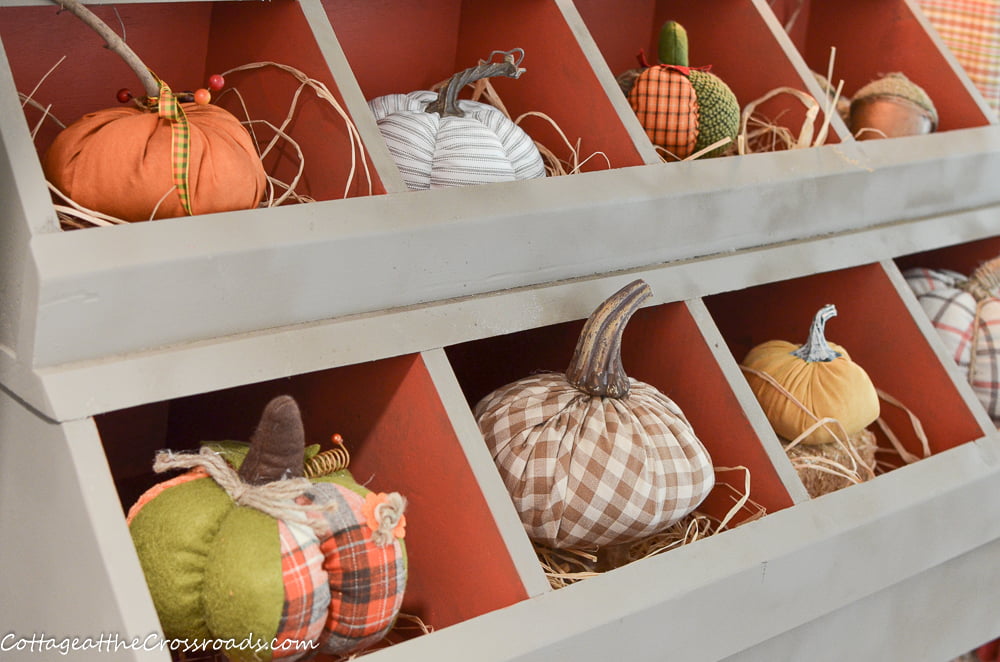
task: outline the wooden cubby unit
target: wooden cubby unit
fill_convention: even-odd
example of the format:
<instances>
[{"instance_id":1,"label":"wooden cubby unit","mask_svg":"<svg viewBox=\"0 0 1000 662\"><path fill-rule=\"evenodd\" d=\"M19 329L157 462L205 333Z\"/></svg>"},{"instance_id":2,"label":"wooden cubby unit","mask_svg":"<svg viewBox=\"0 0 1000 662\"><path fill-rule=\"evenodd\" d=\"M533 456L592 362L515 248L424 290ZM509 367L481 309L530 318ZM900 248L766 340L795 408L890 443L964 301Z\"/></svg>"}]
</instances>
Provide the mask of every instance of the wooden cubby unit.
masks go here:
<instances>
[{"instance_id":1,"label":"wooden cubby unit","mask_svg":"<svg viewBox=\"0 0 1000 662\"><path fill-rule=\"evenodd\" d=\"M262 59L295 66L328 86L352 118L372 172L372 196L359 178L345 196L347 134L340 116L306 97L292 126L308 153L304 189L317 202L69 232L60 229L37 154L53 136L48 126L33 139L34 113L19 101L62 54L69 56L34 94L62 119L108 105L132 75L48 0L0 0L0 497L0 634L146 637L160 628L124 518L126 503L152 482L151 453L162 447L192 448L203 439L246 436L268 396L288 392L300 399L312 440L340 431L348 441L359 480L407 494L412 575L405 606L437 629L370 653L371 662L607 660L913 660L945 662L999 635L1000 435L950 362L899 271L909 265L968 269L1000 249L1000 126L911 0L825 1L724 0L703 4L645 0L625 14L616 0L415 1L307 0L92 3L113 26L124 22L129 42L178 87L201 86L209 74ZM625 370L677 400L720 465L750 467L752 498L769 512L722 533L560 589L550 589L474 420L472 406L489 390L538 368L564 370L582 321L607 297L635 278L646 279L655 294L625 331ZM849 93L880 70L912 68L940 106L940 133L896 140L855 141L835 117L827 144L813 148L677 163L661 163L614 79L670 16L688 24L696 63L712 64L745 102L781 85L820 94L810 68L824 73L831 44ZM827 328L884 390L907 405L925 425L933 454L859 485L809 500L737 364L751 344L774 337L801 340L817 307L827 302L841 311ZM374 95L424 89L497 49L525 48L524 77L496 84L513 115L537 110L552 116L584 152L604 151L577 175L456 189L407 192L366 103ZM276 71L233 76L256 113L282 120L293 84ZM66 659L168 662L166 650L74 652ZM885 417L910 451L918 451L903 414L886 407ZM4 662L42 659L29 650L0 650ZM789 34L782 27L800 3L803 8ZM796 129L799 109L782 115Z\"/></svg>"}]
</instances>

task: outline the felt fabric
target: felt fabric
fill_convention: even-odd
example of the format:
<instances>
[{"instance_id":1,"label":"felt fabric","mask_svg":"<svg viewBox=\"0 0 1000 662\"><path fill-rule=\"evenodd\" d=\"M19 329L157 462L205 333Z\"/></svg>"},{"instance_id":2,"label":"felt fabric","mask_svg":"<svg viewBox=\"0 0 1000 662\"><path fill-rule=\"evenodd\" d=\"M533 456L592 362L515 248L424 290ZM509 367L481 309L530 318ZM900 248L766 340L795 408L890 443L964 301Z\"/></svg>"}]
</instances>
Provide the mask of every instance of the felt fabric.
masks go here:
<instances>
[{"instance_id":1,"label":"felt fabric","mask_svg":"<svg viewBox=\"0 0 1000 662\"><path fill-rule=\"evenodd\" d=\"M752 373L745 373L749 384L776 433L785 439L795 440L819 418L829 417L838 420L848 435L855 435L879 418L880 406L877 391L866 372L852 360L844 348L831 342L829 346L843 356L828 362L809 362L790 354L800 346L784 341L768 341L752 349L743 360L742 365L768 375L787 390L808 409L808 413L764 379ZM836 436L824 427L818 427L801 443L808 444L836 443ZM840 428L832 426L839 435Z\"/></svg>"},{"instance_id":2,"label":"felt fabric","mask_svg":"<svg viewBox=\"0 0 1000 662\"><path fill-rule=\"evenodd\" d=\"M171 123L155 114L132 107L102 109L84 116L61 132L46 153L42 164L47 179L60 190L82 206L132 222L149 220L156 208L155 219L186 215L174 184ZM199 214L253 208L259 204L265 192L266 174L248 133L231 113L214 105L182 104L189 123L188 187L193 213Z\"/></svg>"},{"instance_id":3,"label":"felt fabric","mask_svg":"<svg viewBox=\"0 0 1000 662\"><path fill-rule=\"evenodd\" d=\"M529 136L494 106L468 100L458 100L458 106L465 116L457 117L425 112L424 108L439 96L436 92L419 91L407 94L392 94L373 99L368 103L390 152L408 188L414 190L492 183L545 177L545 168L538 150Z\"/></svg>"},{"instance_id":4,"label":"felt fabric","mask_svg":"<svg viewBox=\"0 0 1000 662\"><path fill-rule=\"evenodd\" d=\"M629 102L652 143L666 150L677 159L683 159L695 152L699 131L699 102L689 77L676 67L660 65L647 68L636 80L628 95Z\"/></svg>"},{"instance_id":5,"label":"felt fabric","mask_svg":"<svg viewBox=\"0 0 1000 662\"><path fill-rule=\"evenodd\" d=\"M145 493L129 511L130 528L166 637L233 638L241 642L247 635L280 642L316 642L325 653L348 654L377 642L392 628L401 606L407 578L406 548L400 538L385 546L375 544L361 508L369 491L357 483L346 469L313 480L315 485L296 501L301 505L315 504L318 508L304 511L310 524L275 519L253 509L235 505L230 497L202 470L196 469L158 484ZM238 441L207 444L238 469L249 446ZM286 662L307 658L318 649L279 645L272 658ZM229 651L234 660L250 660L257 651ZM307 447L306 457L314 455L319 447Z\"/></svg>"},{"instance_id":6,"label":"felt fabric","mask_svg":"<svg viewBox=\"0 0 1000 662\"><path fill-rule=\"evenodd\" d=\"M627 398L593 397L570 384L563 373L541 373L501 387L481 400L475 408L476 419L530 539L554 548L615 544L636 540L660 531L694 510L711 491L715 479L711 458L677 405L655 388L632 378Z\"/></svg>"}]
</instances>

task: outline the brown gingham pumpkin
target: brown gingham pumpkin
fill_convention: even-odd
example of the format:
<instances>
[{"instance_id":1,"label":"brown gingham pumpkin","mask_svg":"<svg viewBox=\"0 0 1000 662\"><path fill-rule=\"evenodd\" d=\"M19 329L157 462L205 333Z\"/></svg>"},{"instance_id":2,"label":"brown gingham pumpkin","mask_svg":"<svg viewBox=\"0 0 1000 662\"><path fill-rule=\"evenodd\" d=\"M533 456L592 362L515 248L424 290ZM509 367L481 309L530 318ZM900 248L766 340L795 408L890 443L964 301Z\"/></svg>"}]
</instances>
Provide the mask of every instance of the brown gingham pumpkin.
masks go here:
<instances>
[{"instance_id":1,"label":"brown gingham pumpkin","mask_svg":"<svg viewBox=\"0 0 1000 662\"><path fill-rule=\"evenodd\" d=\"M621 335L628 320L651 293L648 284L638 279L620 290L596 309L584 326L568 371L536 374L498 388L480 401L474 411L483 435L528 534L533 541L554 548L621 545L657 532L693 511L711 491L715 479L711 458L678 405L651 385L627 377L621 365Z\"/></svg>"},{"instance_id":2,"label":"brown gingham pumpkin","mask_svg":"<svg viewBox=\"0 0 1000 662\"><path fill-rule=\"evenodd\" d=\"M937 331L947 350L964 376L968 381L995 424L1000 425L1000 257L988 261L978 267L970 277L949 269L912 268L904 271L904 277Z\"/></svg>"},{"instance_id":3,"label":"brown gingham pumpkin","mask_svg":"<svg viewBox=\"0 0 1000 662\"><path fill-rule=\"evenodd\" d=\"M232 661L303 660L318 653L347 655L378 642L391 629L399 612L407 577L406 553L403 545L405 500L397 493L374 493L356 483L344 464L334 464L314 446L304 448L304 431L298 404L289 396L279 396L267 404L249 445L238 442L208 443L195 453L159 452L154 470L191 469L149 489L128 512L129 530L166 638L193 641L233 641L225 653Z\"/></svg>"}]
</instances>

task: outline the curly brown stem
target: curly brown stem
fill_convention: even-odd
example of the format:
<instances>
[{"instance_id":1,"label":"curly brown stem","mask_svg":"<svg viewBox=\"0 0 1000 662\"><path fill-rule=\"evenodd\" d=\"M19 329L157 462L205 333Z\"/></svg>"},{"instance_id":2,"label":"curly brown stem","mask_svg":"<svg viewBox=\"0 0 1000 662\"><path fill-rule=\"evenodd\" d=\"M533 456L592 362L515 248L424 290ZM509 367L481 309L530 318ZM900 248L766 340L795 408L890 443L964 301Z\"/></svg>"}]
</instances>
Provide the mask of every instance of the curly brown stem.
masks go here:
<instances>
[{"instance_id":1,"label":"curly brown stem","mask_svg":"<svg viewBox=\"0 0 1000 662\"><path fill-rule=\"evenodd\" d=\"M139 79L148 97L157 97L159 93L159 85L155 78L134 51L105 23L78 0L50 0L55 4L69 11L94 30L104 39L108 48L121 57L124 61L135 73Z\"/></svg>"},{"instance_id":2,"label":"curly brown stem","mask_svg":"<svg viewBox=\"0 0 1000 662\"><path fill-rule=\"evenodd\" d=\"M613 295L598 307L586 322L580 336L570 365L566 372L567 380L575 387L593 396L601 397L624 398L630 390L630 383L621 363L621 343L626 323L652 293L650 286L641 279L632 282Z\"/></svg>"},{"instance_id":3,"label":"curly brown stem","mask_svg":"<svg viewBox=\"0 0 1000 662\"><path fill-rule=\"evenodd\" d=\"M515 62L515 53L521 54L523 60L523 51L515 49L511 51L500 52L503 56L503 62L487 62L455 74L447 81L439 92L438 97L425 107L425 112L430 113L436 112L442 117L461 117L465 114L458 106L458 94L466 85L481 79L502 76L517 79L526 70L518 66L520 59ZM487 60L491 59L498 52L493 52Z\"/></svg>"}]
</instances>

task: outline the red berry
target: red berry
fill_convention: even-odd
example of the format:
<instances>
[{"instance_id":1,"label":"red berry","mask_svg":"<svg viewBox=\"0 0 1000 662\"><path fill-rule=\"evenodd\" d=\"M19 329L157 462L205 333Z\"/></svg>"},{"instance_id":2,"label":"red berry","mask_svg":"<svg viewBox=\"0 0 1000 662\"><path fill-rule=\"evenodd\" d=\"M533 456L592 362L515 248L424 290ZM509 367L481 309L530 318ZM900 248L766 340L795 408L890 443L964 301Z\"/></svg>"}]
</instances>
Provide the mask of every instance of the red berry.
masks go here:
<instances>
[{"instance_id":1,"label":"red berry","mask_svg":"<svg viewBox=\"0 0 1000 662\"><path fill-rule=\"evenodd\" d=\"M218 74L214 74L209 77L208 84L209 89L213 91L218 91L222 89L225 85L225 81L223 76Z\"/></svg>"},{"instance_id":2,"label":"red berry","mask_svg":"<svg viewBox=\"0 0 1000 662\"><path fill-rule=\"evenodd\" d=\"M342 435L338 433L336 433L331 436L331 440L334 444L341 445L344 443Z\"/></svg>"},{"instance_id":3,"label":"red berry","mask_svg":"<svg viewBox=\"0 0 1000 662\"><path fill-rule=\"evenodd\" d=\"M204 105L208 104L211 100L211 94L208 89L200 88L194 92L194 99L195 103L200 105Z\"/></svg>"},{"instance_id":4,"label":"red berry","mask_svg":"<svg viewBox=\"0 0 1000 662\"><path fill-rule=\"evenodd\" d=\"M117 100L121 103L126 103L133 99L133 95L130 90L126 88L121 88L117 93Z\"/></svg>"}]
</instances>

